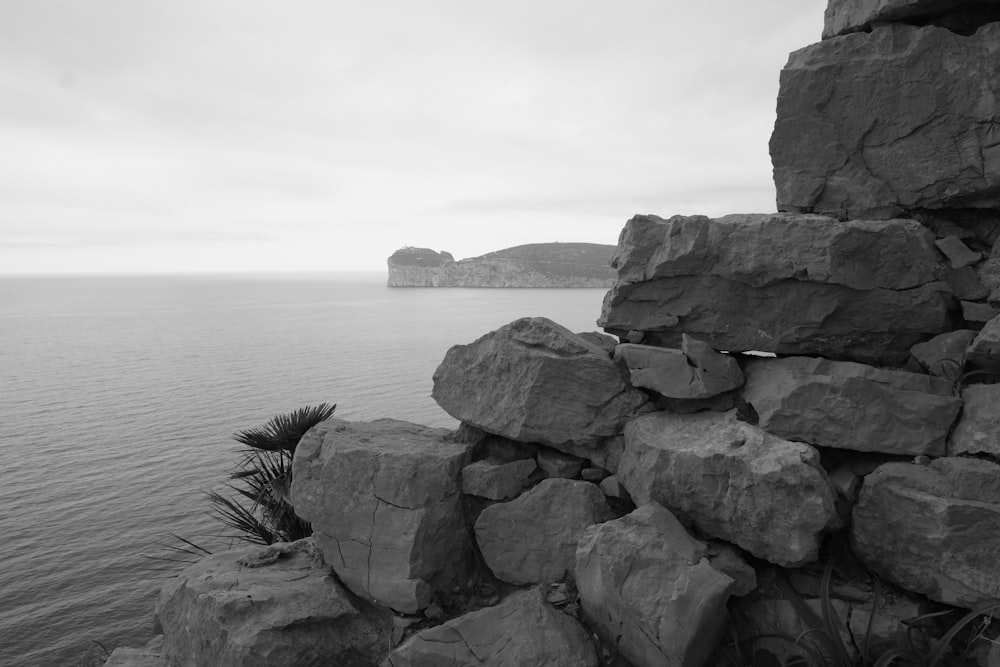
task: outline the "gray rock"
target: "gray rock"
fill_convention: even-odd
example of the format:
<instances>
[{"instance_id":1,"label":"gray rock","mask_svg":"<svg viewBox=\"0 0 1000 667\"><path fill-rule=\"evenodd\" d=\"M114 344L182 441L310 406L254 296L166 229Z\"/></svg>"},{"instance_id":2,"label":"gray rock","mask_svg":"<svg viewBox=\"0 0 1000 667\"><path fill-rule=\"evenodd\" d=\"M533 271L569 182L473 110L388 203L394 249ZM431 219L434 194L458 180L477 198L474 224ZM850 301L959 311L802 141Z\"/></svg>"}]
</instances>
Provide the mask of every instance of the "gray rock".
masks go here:
<instances>
[{"instance_id":1,"label":"gray rock","mask_svg":"<svg viewBox=\"0 0 1000 667\"><path fill-rule=\"evenodd\" d=\"M724 542L710 541L706 543L708 561L714 569L728 576L735 581L730 592L732 596L741 597L747 595L757 589L757 580L756 571L744 559L738 549Z\"/></svg>"},{"instance_id":2,"label":"gray rock","mask_svg":"<svg viewBox=\"0 0 1000 667\"><path fill-rule=\"evenodd\" d=\"M259 546L208 555L163 586L156 607L154 624L165 634L161 653L168 664L228 666L319 665L337 664L359 666L376 664L386 653L392 626L391 613L374 609L358 610L321 562L311 538L297 542L272 564L251 568L239 565L238 560L260 550Z\"/></svg>"},{"instance_id":3,"label":"gray rock","mask_svg":"<svg viewBox=\"0 0 1000 667\"><path fill-rule=\"evenodd\" d=\"M389 655L381 667L439 667L494 666L596 667L598 663L593 643L583 627L569 615L557 611L547 604L540 589L514 592L499 605L478 610L415 634Z\"/></svg>"},{"instance_id":4,"label":"gray rock","mask_svg":"<svg viewBox=\"0 0 1000 667\"><path fill-rule=\"evenodd\" d=\"M486 335L471 344L452 347L434 374L433 397L446 412L483 430L515 440L546 444L566 452L589 458L604 438L621 432L625 421L647 402L646 395L630 387L624 374L602 349L546 318L523 318Z\"/></svg>"},{"instance_id":5,"label":"gray rock","mask_svg":"<svg viewBox=\"0 0 1000 667\"><path fill-rule=\"evenodd\" d=\"M459 566L469 547L461 505L460 472L468 462L470 445L451 442L450 431L389 419L361 423L330 419L312 428L299 442L293 462L292 500L298 514L311 522L325 559L354 593L407 613L415 613L428 605L433 591L449 589L453 578L461 574Z\"/></svg>"},{"instance_id":6,"label":"gray rock","mask_svg":"<svg viewBox=\"0 0 1000 667\"><path fill-rule=\"evenodd\" d=\"M948 454L953 457L962 454L988 454L1000 459L1000 409L1000 385L992 384L973 384L962 389L961 396L963 403L962 413L949 439Z\"/></svg>"},{"instance_id":7,"label":"gray rock","mask_svg":"<svg viewBox=\"0 0 1000 667\"><path fill-rule=\"evenodd\" d=\"M972 342L966 354L966 360L972 365L983 369L1000 370L1000 316L995 316L988 321Z\"/></svg>"},{"instance_id":8,"label":"gray rock","mask_svg":"<svg viewBox=\"0 0 1000 667\"><path fill-rule=\"evenodd\" d=\"M997 308L985 303L961 301L962 316L969 326L977 325L982 326L998 315Z\"/></svg>"},{"instance_id":9,"label":"gray rock","mask_svg":"<svg viewBox=\"0 0 1000 667\"><path fill-rule=\"evenodd\" d=\"M903 371L879 369L851 362L837 362L805 357L790 357L781 359L751 359L745 365L747 380L743 396L756 410L761 428L782 437L827 447L894 454L944 456L947 435L961 408L961 400L951 395L952 382L941 378Z\"/></svg>"},{"instance_id":10,"label":"gray rock","mask_svg":"<svg viewBox=\"0 0 1000 667\"><path fill-rule=\"evenodd\" d=\"M830 0L826 8L823 35L824 39L847 33L868 29L872 26L892 21L927 22L935 20L959 30L968 30L988 20L1000 20L1000 2L996 0Z\"/></svg>"},{"instance_id":11,"label":"gray rock","mask_svg":"<svg viewBox=\"0 0 1000 667\"><path fill-rule=\"evenodd\" d=\"M981 460L965 458L939 458L926 465L887 462L865 479L860 498L853 512L852 549L873 571L902 588L957 607L970 608L999 599L1000 561L995 555L1000 552L1000 466Z\"/></svg>"},{"instance_id":12,"label":"gray rock","mask_svg":"<svg viewBox=\"0 0 1000 667\"><path fill-rule=\"evenodd\" d=\"M487 460L471 463L462 470L462 489L463 493L493 500L508 500L517 496L530 482L531 475L538 469L533 459L521 459L509 463Z\"/></svg>"},{"instance_id":13,"label":"gray rock","mask_svg":"<svg viewBox=\"0 0 1000 667\"><path fill-rule=\"evenodd\" d=\"M618 341L615 337L599 332L594 331L590 332L581 332L577 334L578 336L602 349L611 357L614 353L615 348L618 344Z\"/></svg>"},{"instance_id":14,"label":"gray rock","mask_svg":"<svg viewBox=\"0 0 1000 667\"><path fill-rule=\"evenodd\" d=\"M824 213L840 218L886 218L910 210L995 208L1000 204L1000 149L995 130L1000 117L995 101L1000 94L1000 51L994 47L1000 37L1000 23L988 23L968 37L941 28L894 24L821 42L792 53L781 75L775 128L770 145L779 210Z\"/></svg>"},{"instance_id":15,"label":"gray rock","mask_svg":"<svg viewBox=\"0 0 1000 667\"><path fill-rule=\"evenodd\" d=\"M944 238L936 240L935 244L942 253L949 259L952 268L957 269L973 265L979 261L982 257L980 253L974 252L968 248L963 241L956 236L948 236Z\"/></svg>"},{"instance_id":16,"label":"gray rock","mask_svg":"<svg viewBox=\"0 0 1000 667\"><path fill-rule=\"evenodd\" d=\"M600 482L599 487L604 495L611 498L626 500L632 500L628 492L621 483L617 475L613 475L606 478Z\"/></svg>"},{"instance_id":17,"label":"gray rock","mask_svg":"<svg viewBox=\"0 0 1000 667\"><path fill-rule=\"evenodd\" d=\"M617 345L614 358L623 362L629 369L631 383L635 386L653 390L665 397L680 399L698 399L709 398L740 387L744 379L738 363L732 356L720 354L707 345L682 333L680 350L657 347L647 345L623 344Z\"/></svg>"},{"instance_id":18,"label":"gray rock","mask_svg":"<svg viewBox=\"0 0 1000 667\"><path fill-rule=\"evenodd\" d=\"M975 268L970 266L965 266L958 269L948 267L939 273L941 280L947 284L956 298L960 300L977 301L985 299L989 296L991 290L984 286Z\"/></svg>"},{"instance_id":19,"label":"gray rock","mask_svg":"<svg viewBox=\"0 0 1000 667\"><path fill-rule=\"evenodd\" d=\"M638 506L656 501L704 534L731 542L756 556L784 566L794 567L816 560L822 535L840 525L835 506L836 494L819 463L819 454L807 444L787 441L736 419L734 413L707 412L685 415L660 412L639 417L628 424L625 435L626 446L617 475Z\"/></svg>"},{"instance_id":20,"label":"gray rock","mask_svg":"<svg viewBox=\"0 0 1000 667\"><path fill-rule=\"evenodd\" d=\"M163 635L157 635L142 648L128 647L116 647L104 662L103 667L168 667L162 654Z\"/></svg>"},{"instance_id":21,"label":"gray rock","mask_svg":"<svg viewBox=\"0 0 1000 667\"><path fill-rule=\"evenodd\" d=\"M943 377L953 381L960 377L965 363L966 350L977 334L973 330L961 329L938 335L930 340L915 346L911 349L911 354L923 370L933 375Z\"/></svg>"},{"instance_id":22,"label":"gray rock","mask_svg":"<svg viewBox=\"0 0 1000 667\"><path fill-rule=\"evenodd\" d=\"M546 447L539 447L537 453L537 464L546 477L573 479L579 476L584 465L585 461L579 457L568 454Z\"/></svg>"},{"instance_id":23,"label":"gray rock","mask_svg":"<svg viewBox=\"0 0 1000 667\"><path fill-rule=\"evenodd\" d=\"M485 562L499 579L514 584L546 583L562 581L573 570L574 556L577 543L586 528L611 518L612 514L598 486L587 482L555 478L545 480L513 501L489 506L479 516L475 525L475 535Z\"/></svg>"},{"instance_id":24,"label":"gray rock","mask_svg":"<svg viewBox=\"0 0 1000 667\"><path fill-rule=\"evenodd\" d=\"M652 504L640 508L622 518L589 528L584 534L577 549L575 574L583 612L589 623L605 641L612 643L630 663L638 667L698 667L706 664L722 633L726 602L734 583L730 577L714 569L709 562L705 545L691 537L671 513L658 505Z\"/></svg>"}]
</instances>

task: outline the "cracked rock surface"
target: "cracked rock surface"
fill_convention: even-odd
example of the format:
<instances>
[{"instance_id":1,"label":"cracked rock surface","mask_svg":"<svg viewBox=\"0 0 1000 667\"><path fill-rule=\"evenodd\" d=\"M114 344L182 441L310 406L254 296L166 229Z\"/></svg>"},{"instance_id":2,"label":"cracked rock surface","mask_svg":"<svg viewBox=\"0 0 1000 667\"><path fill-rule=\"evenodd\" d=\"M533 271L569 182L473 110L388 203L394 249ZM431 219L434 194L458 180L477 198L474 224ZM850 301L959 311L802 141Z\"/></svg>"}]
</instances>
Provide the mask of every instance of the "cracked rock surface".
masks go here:
<instances>
[{"instance_id":1,"label":"cracked rock surface","mask_svg":"<svg viewBox=\"0 0 1000 667\"><path fill-rule=\"evenodd\" d=\"M314 427L300 439L293 462L292 500L297 513L311 522L324 558L353 592L405 613L415 613L427 606L434 591L448 588L453 578L461 574L459 565L470 546L461 508L460 471L469 461L469 445L450 441L450 431L392 419L358 422L330 419Z\"/></svg>"}]
</instances>

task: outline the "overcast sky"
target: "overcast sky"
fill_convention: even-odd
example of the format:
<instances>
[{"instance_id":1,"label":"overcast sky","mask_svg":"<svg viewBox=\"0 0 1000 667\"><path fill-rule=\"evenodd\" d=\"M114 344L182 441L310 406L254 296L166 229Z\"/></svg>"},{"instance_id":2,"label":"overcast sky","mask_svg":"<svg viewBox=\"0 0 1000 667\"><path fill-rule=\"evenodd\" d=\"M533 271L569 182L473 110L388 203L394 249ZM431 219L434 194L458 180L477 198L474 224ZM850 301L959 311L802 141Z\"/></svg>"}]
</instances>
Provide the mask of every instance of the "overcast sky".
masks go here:
<instances>
[{"instance_id":1,"label":"overcast sky","mask_svg":"<svg viewBox=\"0 0 1000 667\"><path fill-rule=\"evenodd\" d=\"M615 243L623 223L634 213L717 215L775 210L767 142L773 125L778 74L789 52L819 40L825 0L511 0L484 2L473 0L5 0L0 3L0 272L43 272L348 270L384 268L386 257L404 244L450 251L459 259L522 243L561 241Z\"/></svg>"}]
</instances>

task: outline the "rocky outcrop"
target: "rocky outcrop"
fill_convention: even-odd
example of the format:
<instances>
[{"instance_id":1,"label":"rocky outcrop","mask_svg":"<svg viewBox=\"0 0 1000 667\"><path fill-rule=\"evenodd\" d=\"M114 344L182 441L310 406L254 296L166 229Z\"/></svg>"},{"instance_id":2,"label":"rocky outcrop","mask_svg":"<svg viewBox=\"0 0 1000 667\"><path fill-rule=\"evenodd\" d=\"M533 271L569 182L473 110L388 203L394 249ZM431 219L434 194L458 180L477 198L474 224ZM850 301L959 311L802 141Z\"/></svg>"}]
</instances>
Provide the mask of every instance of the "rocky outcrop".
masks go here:
<instances>
[{"instance_id":1,"label":"rocky outcrop","mask_svg":"<svg viewBox=\"0 0 1000 667\"><path fill-rule=\"evenodd\" d=\"M704 544L692 538L672 514L656 504L648 504L619 519L591 527L583 535L576 552L575 576L585 617L604 640L613 644L634 667L699 667L706 664L723 630L719 620L725 613L725 605L734 584L733 579L711 567Z\"/></svg>"},{"instance_id":2,"label":"rocky outcrop","mask_svg":"<svg viewBox=\"0 0 1000 667\"><path fill-rule=\"evenodd\" d=\"M756 410L761 428L781 437L827 447L910 455L944 455L949 431L962 406L962 401L952 395L952 381L905 371L879 369L861 364L804 357L790 357L781 359L751 359L745 365L747 380L742 396Z\"/></svg>"},{"instance_id":3,"label":"rocky outcrop","mask_svg":"<svg viewBox=\"0 0 1000 667\"><path fill-rule=\"evenodd\" d=\"M359 611L325 567L311 538L288 545L277 545L267 548L255 547L213 554L190 566L163 587L157 604L154 622L164 637L161 653L166 664L204 665L242 667L284 665L339 665L365 667L376 663L384 656L392 624L390 614L372 608Z\"/></svg>"},{"instance_id":4,"label":"rocky outcrop","mask_svg":"<svg viewBox=\"0 0 1000 667\"><path fill-rule=\"evenodd\" d=\"M612 284L614 278L609 262L615 246L587 243L545 243L517 246L477 257L454 261L450 253L436 253L432 250L417 248L403 248L388 258L388 287L482 287L505 288L530 287L563 288L606 288Z\"/></svg>"},{"instance_id":5,"label":"rocky outcrop","mask_svg":"<svg viewBox=\"0 0 1000 667\"><path fill-rule=\"evenodd\" d=\"M326 561L353 592L404 613L415 613L428 605L435 590L447 590L459 574L469 546L461 505L460 472L469 460L468 445L452 442L449 431L388 419L357 423L331 418L310 430L299 442L293 462L292 500L297 513L311 522Z\"/></svg>"},{"instance_id":6,"label":"rocky outcrop","mask_svg":"<svg viewBox=\"0 0 1000 667\"><path fill-rule=\"evenodd\" d=\"M743 384L744 378L738 363L733 357L720 354L704 343L682 334L680 350L635 344L621 344L616 348L615 359L624 363L629 371L631 383L635 386L652 390L664 397L682 399L698 399L709 398L737 388Z\"/></svg>"},{"instance_id":7,"label":"rocky outcrop","mask_svg":"<svg viewBox=\"0 0 1000 667\"><path fill-rule=\"evenodd\" d=\"M866 477L860 498L853 512L852 540L855 552L879 575L903 588L945 603L965 608L1000 600L1000 562L995 555L1000 552L1000 466L981 460L962 458L940 458L927 465L887 463Z\"/></svg>"},{"instance_id":8,"label":"rocky outcrop","mask_svg":"<svg viewBox=\"0 0 1000 667\"><path fill-rule=\"evenodd\" d=\"M1000 203L1000 113L994 100L1000 95L1000 81L994 74L1000 67L1000 23L988 23L967 37L943 28L892 23L886 26L821 42L793 53L781 74L776 126L770 143L779 210L821 213L844 219L870 217L885 218L923 209L997 208Z\"/></svg>"},{"instance_id":9,"label":"rocky outcrop","mask_svg":"<svg viewBox=\"0 0 1000 667\"><path fill-rule=\"evenodd\" d=\"M824 39L848 33L869 30L875 26L898 21L921 25L938 25L963 34L970 34L986 23L1000 20L1000 3L996 0L830 0L826 9L823 35Z\"/></svg>"},{"instance_id":10,"label":"rocky outcrop","mask_svg":"<svg viewBox=\"0 0 1000 667\"><path fill-rule=\"evenodd\" d=\"M515 584L558 582L564 580L568 572L572 572L577 542L587 527L611 519L612 514L598 486L587 482L556 478L545 480L515 500L490 506L481 513L475 525L476 540L486 563L498 579Z\"/></svg>"},{"instance_id":11,"label":"rocky outcrop","mask_svg":"<svg viewBox=\"0 0 1000 667\"><path fill-rule=\"evenodd\" d=\"M568 453L587 457L600 446L602 439L620 433L626 420L646 403L647 397L629 385L626 377L602 349L546 318L523 318L484 336L471 344L452 347L434 374L433 397L443 409L454 417L485 431L517 441L543 443Z\"/></svg>"},{"instance_id":12,"label":"rocky outcrop","mask_svg":"<svg viewBox=\"0 0 1000 667\"><path fill-rule=\"evenodd\" d=\"M547 604L540 590L536 588L512 594L498 606L476 611L420 632L401 645L382 663L382 667L463 667L479 665L536 665L550 667L597 667L597 657L592 641L577 621Z\"/></svg>"},{"instance_id":13,"label":"rocky outcrop","mask_svg":"<svg viewBox=\"0 0 1000 667\"><path fill-rule=\"evenodd\" d=\"M599 322L607 331L625 338L638 333L643 343L676 348L683 333L699 338L716 350L811 354L869 362L900 365L906 361L910 347L950 328L950 310L958 308L947 285L935 278L945 259L934 246L932 234L913 220L839 222L819 215L735 215L722 218L634 216L625 226L614 262L620 272L617 284L607 295Z\"/></svg>"},{"instance_id":14,"label":"rocky outcrop","mask_svg":"<svg viewBox=\"0 0 1000 667\"><path fill-rule=\"evenodd\" d=\"M819 463L818 453L807 444L786 441L735 419L735 413L706 412L688 415L661 412L640 416L629 423L625 432L625 448L617 475L637 505L656 501L706 535L732 542L758 557L786 566L796 566L816 560L822 535L840 525L835 506L835 492Z\"/></svg>"}]
</instances>

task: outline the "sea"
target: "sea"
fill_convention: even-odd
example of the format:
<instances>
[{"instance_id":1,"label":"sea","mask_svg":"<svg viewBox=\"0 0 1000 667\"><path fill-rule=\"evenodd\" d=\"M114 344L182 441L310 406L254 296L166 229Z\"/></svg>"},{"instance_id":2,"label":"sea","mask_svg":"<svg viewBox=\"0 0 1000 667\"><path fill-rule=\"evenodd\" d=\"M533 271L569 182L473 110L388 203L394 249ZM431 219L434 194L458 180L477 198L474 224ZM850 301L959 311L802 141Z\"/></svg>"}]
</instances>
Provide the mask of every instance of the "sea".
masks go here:
<instances>
[{"instance_id":1,"label":"sea","mask_svg":"<svg viewBox=\"0 0 1000 667\"><path fill-rule=\"evenodd\" d=\"M325 402L337 404L335 416L356 421L390 417L441 427L458 426L431 398L433 372L451 345L465 344L521 316L545 316L575 331L595 331L605 289L499 289L387 288L385 272L318 274L0 277L0 667L45 667L101 664L105 649L142 645L152 637L152 614L159 588L185 565L174 560L180 536L215 552L234 546L227 530L212 516L205 491L221 490L239 455L233 433L263 424L274 415Z\"/></svg>"}]
</instances>

